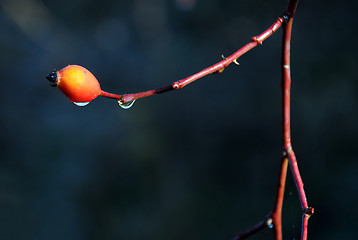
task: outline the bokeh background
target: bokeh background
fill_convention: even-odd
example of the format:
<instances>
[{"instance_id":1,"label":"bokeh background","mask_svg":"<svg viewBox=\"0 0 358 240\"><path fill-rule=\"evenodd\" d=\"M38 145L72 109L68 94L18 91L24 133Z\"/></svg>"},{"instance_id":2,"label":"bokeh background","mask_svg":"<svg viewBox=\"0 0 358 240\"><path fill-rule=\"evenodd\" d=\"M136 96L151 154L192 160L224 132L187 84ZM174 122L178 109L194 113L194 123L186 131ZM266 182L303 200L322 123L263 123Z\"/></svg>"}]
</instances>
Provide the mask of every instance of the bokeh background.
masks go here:
<instances>
[{"instance_id":1,"label":"bokeh background","mask_svg":"<svg viewBox=\"0 0 358 240\"><path fill-rule=\"evenodd\" d=\"M103 90L121 94L141 91L168 85L219 61L222 55L228 56L271 25L286 7L287 0L261 0L130 0L75 0L48 1L42 0L0 0L0 122L0 239L66 239L70 240L103 239L231 239L235 234L257 223L271 210L274 203L281 152L281 112L280 61L281 30L259 46L239 59L240 66L231 65L221 74L208 76L180 90L137 101L130 110L122 110L115 101L100 97L85 107L76 107L57 89L51 87L45 77L53 68L60 69L69 64L84 65L99 79ZM358 237L357 223L358 178L357 145L358 135L357 112L358 94L357 71L357 1L300 1L294 22L292 48L292 138L309 202L317 211L310 220L309 239L354 239ZM283 223L285 239L299 239L301 210L294 184L289 174L284 204ZM250 239L273 239L273 231L265 230Z\"/></svg>"}]
</instances>

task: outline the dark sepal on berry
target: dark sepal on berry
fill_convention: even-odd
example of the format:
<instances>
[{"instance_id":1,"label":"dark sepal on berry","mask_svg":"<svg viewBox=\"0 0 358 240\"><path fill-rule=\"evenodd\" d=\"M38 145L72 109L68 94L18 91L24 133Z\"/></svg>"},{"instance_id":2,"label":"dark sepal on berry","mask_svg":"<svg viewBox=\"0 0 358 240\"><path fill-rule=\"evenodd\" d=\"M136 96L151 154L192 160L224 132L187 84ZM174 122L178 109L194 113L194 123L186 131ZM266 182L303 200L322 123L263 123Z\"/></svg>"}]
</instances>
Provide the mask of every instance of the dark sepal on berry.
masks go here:
<instances>
[{"instance_id":1,"label":"dark sepal on berry","mask_svg":"<svg viewBox=\"0 0 358 240\"><path fill-rule=\"evenodd\" d=\"M58 83L57 72L57 70L53 70L53 71L49 73L46 77L50 82L51 84L51 86L56 87Z\"/></svg>"}]
</instances>

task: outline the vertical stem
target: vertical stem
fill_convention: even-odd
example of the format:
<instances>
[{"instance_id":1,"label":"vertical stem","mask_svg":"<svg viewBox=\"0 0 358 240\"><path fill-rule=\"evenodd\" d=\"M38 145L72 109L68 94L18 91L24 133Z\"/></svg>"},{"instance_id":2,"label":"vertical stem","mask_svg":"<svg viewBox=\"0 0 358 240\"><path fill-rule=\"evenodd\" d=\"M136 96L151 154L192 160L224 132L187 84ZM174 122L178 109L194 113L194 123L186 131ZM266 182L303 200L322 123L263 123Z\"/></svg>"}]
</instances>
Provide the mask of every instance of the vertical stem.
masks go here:
<instances>
[{"instance_id":1,"label":"vertical stem","mask_svg":"<svg viewBox=\"0 0 358 240\"><path fill-rule=\"evenodd\" d=\"M292 23L293 19L291 17L286 25L283 26L282 52L282 63L281 67L282 77L282 90L283 104L282 109L283 113L282 117L283 129L283 147L287 153L292 150L291 141L290 118L290 94L291 84L290 61L290 47L291 35Z\"/></svg>"},{"instance_id":2,"label":"vertical stem","mask_svg":"<svg viewBox=\"0 0 358 240\"><path fill-rule=\"evenodd\" d=\"M287 174L288 162L288 158L285 154L282 158L280 171L278 185L277 190L277 194L276 198L275 207L273 211L272 216L274 226L275 234L275 239L278 240L282 240L282 209L284 197L286 178Z\"/></svg>"},{"instance_id":3,"label":"vertical stem","mask_svg":"<svg viewBox=\"0 0 358 240\"><path fill-rule=\"evenodd\" d=\"M305 240L307 239L308 231L308 222L309 216L305 214L303 214L302 219L302 224L301 235L301 239Z\"/></svg>"},{"instance_id":4,"label":"vertical stem","mask_svg":"<svg viewBox=\"0 0 358 240\"><path fill-rule=\"evenodd\" d=\"M298 191L303 214L301 240L307 240L308 224L308 219L314 212L313 208L308 207L308 205L302 179L299 170L295 154L292 148L291 140L290 119L290 98L291 84L290 61L290 47L293 16L298 1L289 1L289 7L287 13L289 16L288 22L283 26L282 53L282 64L281 68L282 74L282 90L283 104L282 108L283 112L283 144L284 152L288 157L291 168L291 171Z\"/></svg>"}]
</instances>

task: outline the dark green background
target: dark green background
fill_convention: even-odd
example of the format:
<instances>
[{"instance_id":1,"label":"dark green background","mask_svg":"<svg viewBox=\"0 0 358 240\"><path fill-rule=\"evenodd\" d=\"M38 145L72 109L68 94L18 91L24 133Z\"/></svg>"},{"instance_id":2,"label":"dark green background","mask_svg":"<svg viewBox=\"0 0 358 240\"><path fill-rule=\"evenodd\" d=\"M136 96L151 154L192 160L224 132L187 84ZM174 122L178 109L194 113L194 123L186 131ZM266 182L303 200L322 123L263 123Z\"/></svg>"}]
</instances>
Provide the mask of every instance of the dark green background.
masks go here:
<instances>
[{"instance_id":1,"label":"dark green background","mask_svg":"<svg viewBox=\"0 0 358 240\"><path fill-rule=\"evenodd\" d=\"M286 7L286 1L248 0L241 1L197 0L193 9L181 9L174 1L154 0L119 1L69 0L54 1L28 0L0 0L0 127L0 239L46 240L129 239L231 239L235 234L258 222L270 211L274 203L281 152L281 109L280 64L281 29L263 44L239 59L240 66L231 65L222 74L208 76L180 90L137 101L130 110L122 110L114 100L98 98L85 108L76 107L57 89L51 87L45 76L54 68L60 69L69 64L78 64L87 67L99 80L103 90L121 94L140 91L168 85L219 61L222 54L228 56L270 26ZM292 136L309 203L317 212L310 220L309 239L355 239L358 234L356 222L358 193L357 188L358 175L357 148L358 133L357 118L357 1L306 1L299 2L293 29L292 54ZM301 212L295 187L289 174L284 204L283 223L285 239L299 239ZM267 230L250 239L273 239L273 231Z\"/></svg>"}]
</instances>

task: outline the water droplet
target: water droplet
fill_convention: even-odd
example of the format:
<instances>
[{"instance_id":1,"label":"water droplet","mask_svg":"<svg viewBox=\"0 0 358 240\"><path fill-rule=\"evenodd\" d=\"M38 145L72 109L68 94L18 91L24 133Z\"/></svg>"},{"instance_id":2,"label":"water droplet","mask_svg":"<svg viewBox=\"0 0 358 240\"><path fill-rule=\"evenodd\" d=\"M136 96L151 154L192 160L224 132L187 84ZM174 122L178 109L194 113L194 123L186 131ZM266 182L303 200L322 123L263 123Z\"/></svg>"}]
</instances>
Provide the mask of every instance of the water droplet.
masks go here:
<instances>
[{"instance_id":1,"label":"water droplet","mask_svg":"<svg viewBox=\"0 0 358 240\"><path fill-rule=\"evenodd\" d=\"M89 104L91 102L73 102L74 104L80 107L83 107Z\"/></svg>"},{"instance_id":2,"label":"water droplet","mask_svg":"<svg viewBox=\"0 0 358 240\"><path fill-rule=\"evenodd\" d=\"M268 228L272 229L274 225L273 226L273 222L272 218L268 218L270 219L267 219L266 223L268 227Z\"/></svg>"},{"instance_id":3,"label":"water droplet","mask_svg":"<svg viewBox=\"0 0 358 240\"><path fill-rule=\"evenodd\" d=\"M128 102L123 103L119 100L118 102L120 106L124 109L129 109L134 104L135 100Z\"/></svg>"}]
</instances>

